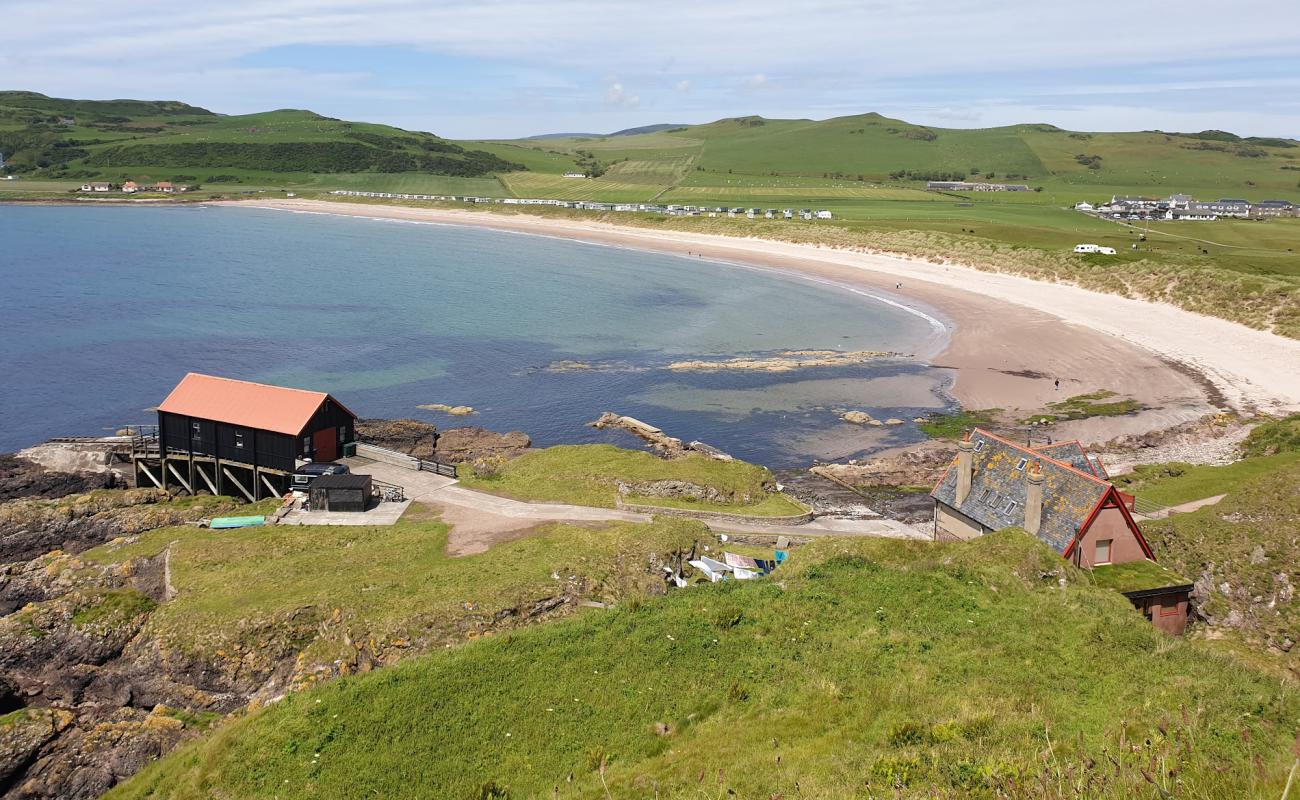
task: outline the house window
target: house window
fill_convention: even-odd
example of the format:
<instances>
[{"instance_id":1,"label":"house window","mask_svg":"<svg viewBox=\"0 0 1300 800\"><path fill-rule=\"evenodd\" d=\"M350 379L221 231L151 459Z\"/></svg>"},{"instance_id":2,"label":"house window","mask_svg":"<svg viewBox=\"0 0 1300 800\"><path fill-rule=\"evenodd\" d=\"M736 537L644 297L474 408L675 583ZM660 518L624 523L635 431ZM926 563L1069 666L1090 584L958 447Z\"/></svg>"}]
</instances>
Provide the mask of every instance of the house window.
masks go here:
<instances>
[{"instance_id":1,"label":"house window","mask_svg":"<svg viewBox=\"0 0 1300 800\"><path fill-rule=\"evenodd\" d=\"M1024 470L1027 464L1028 460L1027 458L1021 458L1017 464L1015 470Z\"/></svg>"},{"instance_id":2,"label":"house window","mask_svg":"<svg viewBox=\"0 0 1300 800\"><path fill-rule=\"evenodd\" d=\"M339 426L337 429L338 444L341 445L345 444L347 440L347 430L346 426Z\"/></svg>"},{"instance_id":3,"label":"house window","mask_svg":"<svg viewBox=\"0 0 1300 800\"><path fill-rule=\"evenodd\" d=\"M987 502L993 490L990 488L986 488L981 496L980 500L983 502Z\"/></svg>"},{"instance_id":4,"label":"house window","mask_svg":"<svg viewBox=\"0 0 1300 800\"><path fill-rule=\"evenodd\" d=\"M991 507L996 507L999 497L998 492L992 492L988 498L986 502Z\"/></svg>"},{"instance_id":5,"label":"house window","mask_svg":"<svg viewBox=\"0 0 1300 800\"><path fill-rule=\"evenodd\" d=\"M984 439L975 443L974 450L977 451L981 451L985 443Z\"/></svg>"},{"instance_id":6,"label":"house window","mask_svg":"<svg viewBox=\"0 0 1300 800\"><path fill-rule=\"evenodd\" d=\"M311 451L312 440L312 436L304 436L302 443L302 452L305 454Z\"/></svg>"},{"instance_id":7,"label":"house window","mask_svg":"<svg viewBox=\"0 0 1300 800\"><path fill-rule=\"evenodd\" d=\"M1098 565L1111 563L1111 550L1113 540L1108 539L1098 540L1096 544L1094 563Z\"/></svg>"},{"instance_id":8,"label":"house window","mask_svg":"<svg viewBox=\"0 0 1300 800\"><path fill-rule=\"evenodd\" d=\"M1004 514L1008 514L1014 511L1018 505L1017 501L1012 500L1008 500L1004 506L1002 510Z\"/></svg>"}]
</instances>

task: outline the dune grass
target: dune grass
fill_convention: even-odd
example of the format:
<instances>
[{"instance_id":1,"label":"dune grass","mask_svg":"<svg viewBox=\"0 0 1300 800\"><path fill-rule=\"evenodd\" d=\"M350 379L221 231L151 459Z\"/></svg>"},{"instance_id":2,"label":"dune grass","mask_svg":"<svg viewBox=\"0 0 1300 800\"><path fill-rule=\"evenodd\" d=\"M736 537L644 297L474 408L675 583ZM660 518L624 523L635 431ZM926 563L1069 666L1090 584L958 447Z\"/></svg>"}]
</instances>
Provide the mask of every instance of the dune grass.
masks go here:
<instances>
[{"instance_id":1,"label":"dune grass","mask_svg":"<svg viewBox=\"0 0 1300 800\"><path fill-rule=\"evenodd\" d=\"M153 764L109 794L110 798L252 797L309 798L661 797L1122 798L1177 797L1277 798L1287 777L1300 701L1295 689L1193 641L1172 639L1152 629L1119 593L1093 586L1051 551L1019 532L1003 532L966 544L937 545L883 540L823 541L800 549L775 580L700 586L659 598L486 640L302 693L245 717Z\"/></svg>"}]
</instances>

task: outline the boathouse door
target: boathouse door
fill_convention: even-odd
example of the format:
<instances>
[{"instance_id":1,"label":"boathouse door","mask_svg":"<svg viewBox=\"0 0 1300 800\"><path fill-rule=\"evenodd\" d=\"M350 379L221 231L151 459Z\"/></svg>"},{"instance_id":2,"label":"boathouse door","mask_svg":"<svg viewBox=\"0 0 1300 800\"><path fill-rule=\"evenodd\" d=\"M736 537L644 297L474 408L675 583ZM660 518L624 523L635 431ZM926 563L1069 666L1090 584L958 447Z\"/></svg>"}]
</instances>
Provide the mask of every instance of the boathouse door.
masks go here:
<instances>
[{"instance_id":1,"label":"boathouse door","mask_svg":"<svg viewBox=\"0 0 1300 800\"><path fill-rule=\"evenodd\" d=\"M318 462L329 462L334 460L338 457L337 440L337 428L331 427L314 432L313 438L314 460Z\"/></svg>"}]
</instances>

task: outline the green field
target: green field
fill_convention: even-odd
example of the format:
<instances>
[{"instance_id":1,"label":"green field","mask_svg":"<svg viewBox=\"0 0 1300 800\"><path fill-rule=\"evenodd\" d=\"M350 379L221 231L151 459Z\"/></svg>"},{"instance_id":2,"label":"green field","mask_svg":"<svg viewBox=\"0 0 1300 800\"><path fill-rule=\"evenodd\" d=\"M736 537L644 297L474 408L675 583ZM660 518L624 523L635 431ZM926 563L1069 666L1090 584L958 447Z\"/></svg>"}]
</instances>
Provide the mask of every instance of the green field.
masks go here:
<instances>
[{"instance_id":1,"label":"green field","mask_svg":"<svg viewBox=\"0 0 1300 800\"><path fill-rule=\"evenodd\" d=\"M774 478L766 468L739 461L721 462L699 454L666 461L647 452L627 450L608 445L562 445L533 451L482 472L471 466L462 470L461 482L464 486L526 501L549 501L614 508L620 485L660 481L679 481L718 493L712 501L671 498L629 496L628 502L686 509L765 516L782 516L803 514L807 509L774 490Z\"/></svg>"},{"instance_id":2,"label":"green field","mask_svg":"<svg viewBox=\"0 0 1300 800\"><path fill-rule=\"evenodd\" d=\"M1300 698L1294 687L1219 649L1157 633L1119 593L1100 587L1022 532L1006 531L968 543L939 545L885 540L827 540L797 549L776 580L708 584L431 654L370 675L341 679L241 717L155 763L110 793L109 798L258 797L303 798L707 797L908 798L1279 798L1290 767Z\"/></svg>"}]
</instances>

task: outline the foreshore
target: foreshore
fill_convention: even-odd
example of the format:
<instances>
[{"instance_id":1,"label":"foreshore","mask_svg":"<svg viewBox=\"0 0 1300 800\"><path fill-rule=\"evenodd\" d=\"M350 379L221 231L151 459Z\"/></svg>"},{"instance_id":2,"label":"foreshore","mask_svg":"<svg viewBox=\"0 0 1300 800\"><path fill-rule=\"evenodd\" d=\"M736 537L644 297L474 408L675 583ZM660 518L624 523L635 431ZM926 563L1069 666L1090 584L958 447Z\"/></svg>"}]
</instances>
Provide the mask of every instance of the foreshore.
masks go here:
<instances>
[{"instance_id":1,"label":"foreshore","mask_svg":"<svg viewBox=\"0 0 1300 800\"><path fill-rule=\"evenodd\" d=\"M510 213L297 199L259 199L218 204L400 221L473 226L724 261L771 269L863 290L883 299L937 309L955 328L946 348L931 363L954 369L953 397L966 408L1036 411L1055 400L1104 389L1135 399L1149 410L1138 415L1073 422L1069 434L1096 441L1171 426L1226 405L1243 412L1279 413L1300 408L1300 342L1173 307L1015 276L896 256L760 239L652 230L595 222Z\"/></svg>"}]
</instances>

